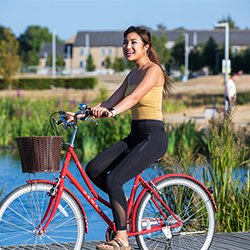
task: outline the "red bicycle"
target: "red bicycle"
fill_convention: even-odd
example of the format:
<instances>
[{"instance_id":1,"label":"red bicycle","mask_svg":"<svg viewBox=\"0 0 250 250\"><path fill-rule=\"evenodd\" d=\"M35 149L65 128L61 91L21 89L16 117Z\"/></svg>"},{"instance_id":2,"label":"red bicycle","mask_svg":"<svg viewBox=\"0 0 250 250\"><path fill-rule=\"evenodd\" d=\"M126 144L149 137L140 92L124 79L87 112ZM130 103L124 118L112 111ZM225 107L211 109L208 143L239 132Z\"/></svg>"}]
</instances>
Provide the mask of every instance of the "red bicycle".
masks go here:
<instances>
[{"instance_id":1,"label":"red bicycle","mask_svg":"<svg viewBox=\"0 0 250 250\"><path fill-rule=\"evenodd\" d=\"M67 150L59 178L53 181L45 180L28 180L26 184L15 189L4 198L0 204L0 249L70 249L79 250L83 247L85 234L88 230L88 221L83 207L75 195L64 186L66 177L80 192L107 224L106 240L111 240L115 235L116 230L112 220L103 211L96 202L97 200L110 208L110 203L98 195L87 176L74 151L74 143L78 129L77 124L78 120L86 121L93 120L89 118L91 112L85 104L79 104L79 110L74 117L74 122L67 123L64 110L54 114L51 119L58 125L62 125L64 130L69 128L73 130L71 142L66 144ZM216 205L209 190L197 180L189 176L181 174L168 174L148 182L143 179L141 175L136 176L134 182L128 204L128 214L127 219L128 229L127 236L136 238L139 249L208 249L213 239L215 228L215 217ZM71 173L68 167L72 157L89 189L91 194L87 192ZM139 185L144 189L137 195ZM83 113L84 117L76 118Z\"/></svg>"}]
</instances>

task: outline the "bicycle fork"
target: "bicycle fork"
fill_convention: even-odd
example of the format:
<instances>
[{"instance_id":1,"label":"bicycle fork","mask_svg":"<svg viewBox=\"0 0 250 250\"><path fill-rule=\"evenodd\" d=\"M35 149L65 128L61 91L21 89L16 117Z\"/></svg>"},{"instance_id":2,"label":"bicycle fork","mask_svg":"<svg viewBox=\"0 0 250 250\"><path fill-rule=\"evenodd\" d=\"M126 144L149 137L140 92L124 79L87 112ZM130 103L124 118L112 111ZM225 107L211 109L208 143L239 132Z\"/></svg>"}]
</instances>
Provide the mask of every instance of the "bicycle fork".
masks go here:
<instances>
[{"instance_id":1,"label":"bicycle fork","mask_svg":"<svg viewBox=\"0 0 250 250\"><path fill-rule=\"evenodd\" d=\"M51 190L46 194L51 197L46 211L43 218L42 219L38 226L34 231L34 234L42 236L44 233L49 224L53 218L59 205L63 191L64 187L64 178L61 176L58 180L56 185L51 188ZM47 223L46 221L46 223L42 228L42 226L45 222L48 217Z\"/></svg>"}]
</instances>

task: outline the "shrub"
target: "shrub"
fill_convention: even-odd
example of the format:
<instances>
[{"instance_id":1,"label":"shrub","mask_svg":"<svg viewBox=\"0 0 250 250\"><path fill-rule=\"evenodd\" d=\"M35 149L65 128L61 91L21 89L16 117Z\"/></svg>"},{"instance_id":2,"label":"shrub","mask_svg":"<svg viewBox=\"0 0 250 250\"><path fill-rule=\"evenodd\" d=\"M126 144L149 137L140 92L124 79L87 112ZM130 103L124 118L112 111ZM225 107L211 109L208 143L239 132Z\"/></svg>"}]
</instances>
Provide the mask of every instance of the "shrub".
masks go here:
<instances>
[{"instance_id":1,"label":"shrub","mask_svg":"<svg viewBox=\"0 0 250 250\"><path fill-rule=\"evenodd\" d=\"M13 81L12 88L15 89L21 89L32 90L39 89L39 90L46 89L50 89L54 84L56 88L57 87L71 88L78 89L94 89L98 84L98 79L94 77L90 77L86 78L56 78L54 83L53 78L24 78L14 79ZM0 79L0 89L6 89L8 88L8 84L2 79Z\"/></svg>"}]
</instances>

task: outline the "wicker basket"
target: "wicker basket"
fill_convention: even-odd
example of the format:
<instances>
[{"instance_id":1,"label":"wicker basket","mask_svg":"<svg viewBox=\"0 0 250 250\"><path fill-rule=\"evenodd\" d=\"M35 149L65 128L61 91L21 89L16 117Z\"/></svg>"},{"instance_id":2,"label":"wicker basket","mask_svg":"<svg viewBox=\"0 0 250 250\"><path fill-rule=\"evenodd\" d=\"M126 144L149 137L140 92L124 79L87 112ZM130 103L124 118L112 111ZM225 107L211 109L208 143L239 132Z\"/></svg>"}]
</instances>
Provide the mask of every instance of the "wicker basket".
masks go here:
<instances>
[{"instance_id":1,"label":"wicker basket","mask_svg":"<svg viewBox=\"0 0 250 250\"><path fill-rule=\"evenodd\" d=\"M38 136L36 137L17 137L16 139L18 147L21 160L22 170L23 173L28 173L49 172L60 172L60 165L61 147L63 136Z\"/></svg>"}]
</instances>

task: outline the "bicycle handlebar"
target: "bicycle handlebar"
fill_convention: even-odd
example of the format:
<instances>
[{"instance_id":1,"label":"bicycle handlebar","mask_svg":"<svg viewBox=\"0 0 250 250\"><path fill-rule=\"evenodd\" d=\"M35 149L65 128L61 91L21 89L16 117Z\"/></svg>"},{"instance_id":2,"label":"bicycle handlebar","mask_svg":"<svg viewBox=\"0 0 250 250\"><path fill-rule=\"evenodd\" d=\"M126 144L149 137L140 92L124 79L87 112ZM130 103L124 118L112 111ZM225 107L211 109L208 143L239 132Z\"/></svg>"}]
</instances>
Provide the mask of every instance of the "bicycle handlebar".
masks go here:
<instances>
[{"instance_id":1,"label":"bicycle handlebar","mask_svg":"<svg viewBox=\"0 0 250 250\"><path fill-rule=\"evenodd\" d=\"M91 119L88 118L93 116L93 113L91 109L86 107L88 106L84 104L84 108L82 108L83 104L79 104L79 107L80 111L77 111L74 115L74 121L72 121L68 122L68 114L64 111L63 110L58 112L60 120L55 122L58 125L62 125L62 128L66 130L68 127L72 128L76 125L78 120L85 121L89 120L95 122L97 125L97 123L95 120ZM107 117L109 116L109 112L103 112L103 115L100 117ZM79 115L83 115L81 114L85 114L86 115L82 117L78 117Z\"/></svg>"}]
</instances>

